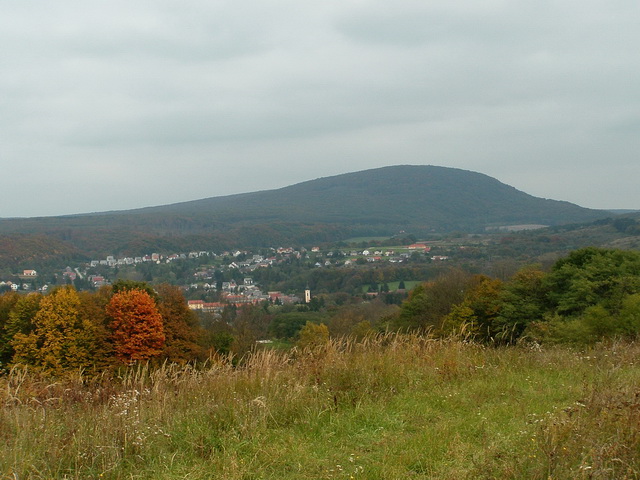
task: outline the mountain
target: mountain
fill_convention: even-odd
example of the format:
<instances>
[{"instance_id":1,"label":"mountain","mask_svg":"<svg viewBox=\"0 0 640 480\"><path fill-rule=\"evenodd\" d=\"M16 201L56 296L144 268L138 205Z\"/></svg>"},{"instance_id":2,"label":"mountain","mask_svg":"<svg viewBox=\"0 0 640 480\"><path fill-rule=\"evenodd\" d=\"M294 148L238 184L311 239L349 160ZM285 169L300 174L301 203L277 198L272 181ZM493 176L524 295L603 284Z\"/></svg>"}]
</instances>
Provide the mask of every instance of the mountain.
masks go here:
<instances>
[{"instance_id":1,"label":"mountain","mask_svg":"<svg viewBox=\"0 0 640 480\"><path fill-rule=\"evenodd\" d=\"M431 232L464 231L482 231L487 227L518 224L556 225L589 221L610 216L610 212L583 208L570 203L533 197L484 174L446 167L402 165L368 170L312 180L279 189L205 199L168 205L133 210L57 217L0 220L0 234L46 234L72 245L89 255L108 253L145 253L165 248L176 250L226 248L248 246L329 242L362 235L391 235L401 231L423 236Z\"/></svg>"}]
</instances>

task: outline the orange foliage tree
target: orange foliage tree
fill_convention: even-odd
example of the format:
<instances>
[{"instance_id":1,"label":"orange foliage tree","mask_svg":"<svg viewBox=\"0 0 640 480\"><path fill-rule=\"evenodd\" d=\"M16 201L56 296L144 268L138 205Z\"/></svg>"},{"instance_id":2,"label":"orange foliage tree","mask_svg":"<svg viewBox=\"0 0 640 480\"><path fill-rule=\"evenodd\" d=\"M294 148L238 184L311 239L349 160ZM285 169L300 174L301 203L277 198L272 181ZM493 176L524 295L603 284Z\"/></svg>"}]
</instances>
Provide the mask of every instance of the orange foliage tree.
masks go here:
<instances>
[{"instance_id":1,"label":"orange foliage tree","mask_svg":"<svg viewBox=\"0 0 640 480\"><path fill-rule=\"evenodd\" d=\"M154 301L147 292L137 289L119 291L113 295L105 310L111 319L112 338L114 351L117 359L125 363L129 363L137 361L144 361L161 354L165 341L165 337L162 318Z\"/></svg>"}]
</instances>

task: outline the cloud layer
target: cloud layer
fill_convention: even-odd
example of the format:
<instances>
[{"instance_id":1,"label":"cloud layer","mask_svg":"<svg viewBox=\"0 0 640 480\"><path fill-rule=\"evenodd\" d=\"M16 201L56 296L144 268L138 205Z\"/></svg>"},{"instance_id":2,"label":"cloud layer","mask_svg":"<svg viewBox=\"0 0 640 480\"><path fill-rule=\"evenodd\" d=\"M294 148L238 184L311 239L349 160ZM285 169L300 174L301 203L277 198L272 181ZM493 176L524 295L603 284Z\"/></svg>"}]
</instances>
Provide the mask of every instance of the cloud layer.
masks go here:
<instances>
[{"instance_id":1,"label":"cloud layer","mask_svg":"<svg viewBox=\"0 0 640 480\"><path fill-rule=\"evenodd\" d=\"M245 2L166 1L48 2L26 0L5 5L0 20L0 168L0 187L5 196L0 217L47 215L131 208L278 187L309 179L392 164L433 164L479 171L532 194L596 208L640 208L640 191L637 187L640 119L639 3L630 1L457 1L445 2L356 0Z\"/></svg>"}]
</instances>

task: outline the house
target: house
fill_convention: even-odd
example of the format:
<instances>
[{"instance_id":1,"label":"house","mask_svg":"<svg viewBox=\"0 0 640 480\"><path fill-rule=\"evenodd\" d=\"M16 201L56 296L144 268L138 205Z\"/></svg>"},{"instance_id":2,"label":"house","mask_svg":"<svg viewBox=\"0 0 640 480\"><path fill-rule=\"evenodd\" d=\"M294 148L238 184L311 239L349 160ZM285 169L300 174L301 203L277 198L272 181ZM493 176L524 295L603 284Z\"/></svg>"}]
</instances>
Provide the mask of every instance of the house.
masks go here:
<instances>
[{"instance_id":1,"label":"house","mask_svg":"<svg viewBox=\"0 0 640 480\"><path fill-rule=\"evenodd\" d=\"M204 312L217 314L221 314L224 309L225 305L223 303L217 302L207 302L203 304L202 312L203 311Z\"/></svg>"},{"instance_id":2,"label":"house","mask_svg":"<svg viewBox=\"0 0 640 480\"><path fill-rule=\"evenodd\" d=\"M407 248L410 250L421 250L425 252L429 252L432 248L426 245L426 244L422 242L418 242L410 245Z\"/></svg>"},{"instance_id":3,"label":"house","mask_svg":"<svg viewBox=\"0 0 640 480\"><path fill-rule=\"evenodd\" d=\"M77 278L77 274L69 267L67 267L65 271L62 274L64 279L66 280L73 281Z\"/></svg>"},{"instance_id":4,"label":"house","mask_svg":"<svg viewBox=\"0 0 640 480\"><path fill-rule=\"evenodd\" d=\"M230 281L226 282L223 282L221 287L223 291L230 291L238 287L237 283L233 280Z\"/></svg>"},{"instance_id":5,"label":"house","mask_svg":"<svg viewBox=\"0 0 640 480\"><path fill-rule=\"evenodd\" d=\"M95 288L97 288L106 285L106 281L104 277L100 275L93 275L89 277L89 280Z\"/></svg>"},{"instance_id":6,"label":"house","mask_svg":"<svg viewBox=\"0 0 640 480\"><path fill-rule=\"evenodd\" d=\"M205 302L202 300L188 300L187 305L188 303L188 308L192 310L202 310Z\"/></svg>"},{"instance_id":7,"label":"house","mask_svg":"<svg viewBox=\"0 0 640 480\"><path fill-rule=\"evenodd\" d=\"M36 277L37 275L37 274L36 270L24 270L22 276L25 277Z\"/></svg>"}]
</instances>

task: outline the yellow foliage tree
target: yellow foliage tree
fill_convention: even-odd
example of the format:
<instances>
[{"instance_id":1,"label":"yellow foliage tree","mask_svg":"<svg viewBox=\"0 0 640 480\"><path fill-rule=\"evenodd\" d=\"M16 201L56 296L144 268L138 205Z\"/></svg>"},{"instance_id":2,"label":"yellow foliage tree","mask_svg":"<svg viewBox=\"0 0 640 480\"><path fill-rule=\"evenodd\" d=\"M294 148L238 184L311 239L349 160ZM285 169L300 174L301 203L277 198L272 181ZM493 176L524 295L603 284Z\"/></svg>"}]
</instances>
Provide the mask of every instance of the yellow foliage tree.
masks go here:
<instances>
[{"instance_id":1,"label":"yellow foliage tree","mask_svg":"<svg viewBox=\"0 0 640 480\"><path fill-rule=\"evenodd\" d=\"M96 346L94 327L89 321L80 314L81 304L78 294L72 287L66 287L54 291L50 294L42 298L39 309L33 319L33 331L27 334L18 333L14 336L12 344L15 350L13 359L15 363L27 364L40 368L49 373L60 374L70 370L85 368L92 365Z\"/></svg>"},{"instance_id":2,"label":"yellow foliage tree","mask_svg":"<svg viewBox=\"0 0 640 480\"><path fill-rule=\"evenodd\" d=\"M298 347L302 349L309 348L313 348L327 343L329 339L329 330L327 325L313 323L308 321L299 333L299 338L297 344Z\"/></svg>"}]
</instances>

